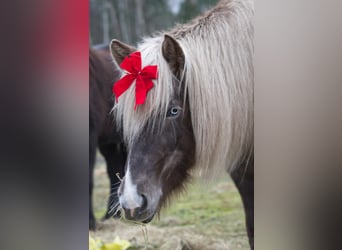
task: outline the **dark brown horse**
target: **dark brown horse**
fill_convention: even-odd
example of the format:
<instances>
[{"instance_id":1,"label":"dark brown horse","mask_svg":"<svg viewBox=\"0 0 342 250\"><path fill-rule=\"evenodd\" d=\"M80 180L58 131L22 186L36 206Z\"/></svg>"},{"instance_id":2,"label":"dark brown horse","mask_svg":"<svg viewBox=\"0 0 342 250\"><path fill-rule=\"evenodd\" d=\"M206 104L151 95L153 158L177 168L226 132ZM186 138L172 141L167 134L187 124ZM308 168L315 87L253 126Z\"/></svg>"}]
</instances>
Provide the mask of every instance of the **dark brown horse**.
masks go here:
<instances>
[{"instance_id":1,"label":"dark brown horse","mask_svg":"<svg viewBox=\"0 0 342 250\"><path fill-rule=\"evenodd\" d=\"M216 7L185 25L180 25L165 33L151 38L147 38L136 48L124 44L116 40L111 41L111 49L113 57L119 65L124 58L139 58L136 53L128 57L134 51L140 51L142 68L151 65L158 66L158 78L153 81L153 86L147 94L144 104L135 107L137 80L120 96L115 107L117 125L122 125L124 139L129 148L126 166L126 174L118 191L120 204L127 219L148 224L171 196L181 190L191 174L191 169L196 167L209 174L218 173L220 169L226 169L233 179L241 195L245 210L247 230L251 247L253 250L254 228L254 161L253 150L254 146L253 121L253 30L252 19L254 11L254 3L248 0L221 0ZM139 90L144 75L139 75ZM130 79L137 76L128 72Z\"/></svg>"},{"instance_id":2,"label":"dark brown horse","mask_svg":"<svg viewBox=\"0 0 342 250\"><path fill-rule=\"evenodd\" d=\"M90 49L89 54L89 96L90 94L89 105L89 229L94 230L96 225L92 205L93 175L97 147L105 159L107 166L107 171L110 181L110 186L111 190L106 214L104 215L104 219L108 218L115 215L115 206L118 202L117 191L119 184L119 180L116 174L124 175L124 166L126 158L126 152L122 142L122 138L114 125L113 117L109 114L114 104L114 98L112 92L113 83L118 80L121 74L113 62L108 49L102 49L96 50Z\"/></svg>"}]
</instances>

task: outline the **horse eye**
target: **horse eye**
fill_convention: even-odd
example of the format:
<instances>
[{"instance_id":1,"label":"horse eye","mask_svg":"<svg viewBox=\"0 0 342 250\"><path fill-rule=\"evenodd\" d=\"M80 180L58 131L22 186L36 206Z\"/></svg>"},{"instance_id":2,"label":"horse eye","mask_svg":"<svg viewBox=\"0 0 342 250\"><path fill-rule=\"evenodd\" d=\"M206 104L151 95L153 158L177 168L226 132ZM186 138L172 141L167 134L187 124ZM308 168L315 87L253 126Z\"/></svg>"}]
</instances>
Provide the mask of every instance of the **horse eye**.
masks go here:
<instances>
[{"instance_id":1,"label":"horse eye","mask_svg":"<svg viewBox=\"0 0 342 250\"><path fill-rule=\"evenodd\" d=\"M181 108L179 107L171 107L168 112L167 117L174 117L178 116L181 110Z\"/></svg>"}]
</instances>

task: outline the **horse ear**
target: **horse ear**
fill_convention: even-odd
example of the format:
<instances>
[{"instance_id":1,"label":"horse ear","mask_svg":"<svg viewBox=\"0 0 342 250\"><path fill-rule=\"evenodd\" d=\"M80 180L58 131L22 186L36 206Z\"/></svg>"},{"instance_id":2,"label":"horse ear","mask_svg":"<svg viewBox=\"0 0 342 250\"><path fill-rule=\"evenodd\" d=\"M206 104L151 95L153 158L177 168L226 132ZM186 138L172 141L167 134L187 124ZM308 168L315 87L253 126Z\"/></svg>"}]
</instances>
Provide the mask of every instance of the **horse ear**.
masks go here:
<instances>
[{"instance_id":1,"label":"horse ear","mask_svg":"<svg viewBox=\"0 0 342 250\"><path fill-rule=\"evenodd\" d=\"M133 47L119 41L120 40L113 39L110 44L110 50L113 58L116 62L119 66L120 65L124 58L130 54L136 51L137 49Z\"/></svg>"},{"instance_id":2,"label":"horse ear","mask_svg":"<svg viewBox=\"0 0 342 250\"><path fill-rule=\"evenodd\" d=\"M184 66L184 54L182 49L179 44L172 36L165 34L164 36L164 40L162 46L162 54L164 58L168 63L173 73L178 74L183 70Z\"/></svg>"}]
</instances>

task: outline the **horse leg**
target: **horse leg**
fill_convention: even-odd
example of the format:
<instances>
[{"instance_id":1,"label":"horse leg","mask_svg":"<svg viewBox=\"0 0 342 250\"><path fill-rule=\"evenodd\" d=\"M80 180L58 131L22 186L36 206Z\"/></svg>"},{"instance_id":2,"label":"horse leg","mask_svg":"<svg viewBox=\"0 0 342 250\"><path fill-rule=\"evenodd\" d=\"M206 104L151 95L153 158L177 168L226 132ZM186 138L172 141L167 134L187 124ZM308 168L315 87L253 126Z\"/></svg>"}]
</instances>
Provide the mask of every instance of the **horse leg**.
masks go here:
<instances>
[{"instance_id":1,"label":"horse leg","mask_svg":"<svg viewBox=\"0 0 342 250\"><path fill-rule=\"evenodd\" d=\"M107 211L102 220L114 217L118 218L121 216L120 211L117 211L116 207L118 204L118 198L117 191L120 184L120 180L124 175L124 168L127 155L123 145L121 144L116 144L106 144L99 147L101 153L104 157L106 161L107 167L107 173L109 177L110 181L110 195L108 201L107 207Z\"/></svg>"},{"instance_id":2,"label":"horse leg","mask_svg":"<svg viewBox=\"0 0 342 250\"><path fill-rule=\"evenodd\" d=\"M93 178L94 168L96 156L96 146L97 138L95 134L93 132L92 134L94 135L90 135L89 140L90 144L89 142L89 230L95 230L96 226L96 220L93 211L92 199L93 183Z\"/></svg>"},{"instance_id":3,"label":"horse leg","mask_svg":"<svg viewBox=\"0 0 342 250\"><path fill-rule=\"evenodd\" d=\"M235 169L231 174L231 176L241 196L244 207L246 219L246 227L250 245L252 250L254 249L254 159L251 159L247 165L243 165Z\"/></svg>"}]
</instances>

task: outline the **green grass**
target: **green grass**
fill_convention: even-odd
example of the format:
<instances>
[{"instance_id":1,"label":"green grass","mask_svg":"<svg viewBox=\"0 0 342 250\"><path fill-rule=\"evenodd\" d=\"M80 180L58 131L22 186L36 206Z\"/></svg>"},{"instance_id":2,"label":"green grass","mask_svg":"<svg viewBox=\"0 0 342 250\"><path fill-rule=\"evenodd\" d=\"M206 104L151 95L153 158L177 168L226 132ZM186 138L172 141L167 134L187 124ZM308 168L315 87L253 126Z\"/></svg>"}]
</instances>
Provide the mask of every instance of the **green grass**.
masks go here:
<instances>
[{"instance_id":1,"label":"green grass","mask_svg":"<svg viewBox=\"0 0 342 250\"><path fill-rule=\"evenodd\" d=\"M229 235L238 236L245 235L244 214L240 197L232 182L227 175L226 178L222 179L217 183L208 185L203 187L203 183L197 182L194 184L189 186L187 192L178 199L175 200L169 208L162 212L161 217L177 218L172 222L179 226L195 225L195 231L206 235L217 236L225 236ZM169 226L169 221L161 219L161 222L153 222L160 227Z\"/></svg>"}]
</instances>

